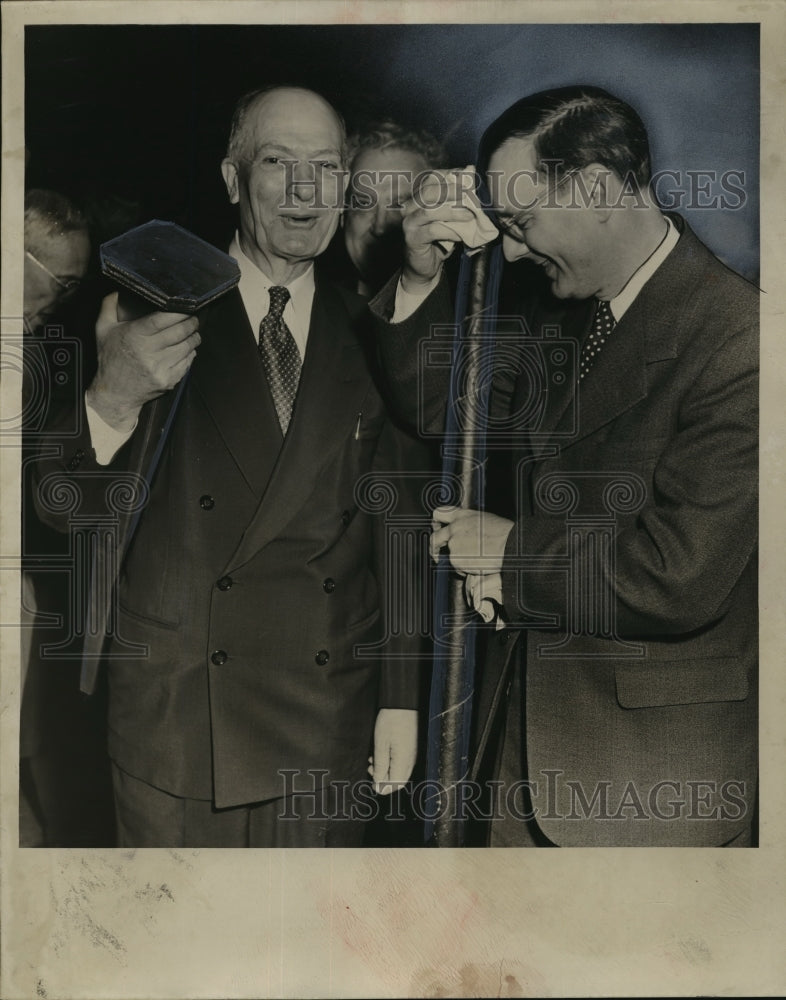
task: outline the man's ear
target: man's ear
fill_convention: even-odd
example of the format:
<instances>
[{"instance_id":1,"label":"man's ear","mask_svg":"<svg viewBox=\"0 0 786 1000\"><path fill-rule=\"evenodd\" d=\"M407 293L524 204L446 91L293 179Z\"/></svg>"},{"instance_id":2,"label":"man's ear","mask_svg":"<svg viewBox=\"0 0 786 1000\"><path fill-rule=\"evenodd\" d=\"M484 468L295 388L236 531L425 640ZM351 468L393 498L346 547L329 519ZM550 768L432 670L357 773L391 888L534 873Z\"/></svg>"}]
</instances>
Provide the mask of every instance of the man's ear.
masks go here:
<instances>
[{"instance_id":1,"label":"man's ear","mask_svg":"<svg viewBox=\"0 0 786 1000\"><path fill-rule=\"evenodd\" d=\"M221 170L231 204L237 204L239 200L238 183L238 171L235 162L229 158L225 158L221 164Z\"/></svg>"},{"instance_id":2,"label":"man's ear","mask_svg":"<svg viewBox=\"0 0 786 1000\"><path fill-rule=\"evenodd\" d=\"M615 182L616 178L614 174L608 167L598 163L592 163L581 169L580 173L584 183L584 190L587 196L587 206L594 210L598 221L605 222L610 215L615 198L616 187Z\"/></svg>"}]
</instances>

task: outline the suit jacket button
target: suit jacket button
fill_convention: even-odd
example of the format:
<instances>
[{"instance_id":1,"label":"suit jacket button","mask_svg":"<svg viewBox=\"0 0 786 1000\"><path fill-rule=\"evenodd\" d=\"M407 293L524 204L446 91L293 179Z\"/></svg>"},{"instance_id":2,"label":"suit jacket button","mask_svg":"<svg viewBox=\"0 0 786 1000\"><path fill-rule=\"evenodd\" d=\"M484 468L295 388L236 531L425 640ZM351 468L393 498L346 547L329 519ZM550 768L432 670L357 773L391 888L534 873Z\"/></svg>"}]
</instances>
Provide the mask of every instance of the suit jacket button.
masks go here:
<instances>
[{"instance_id":1,"label":"suit jacket button","mask_svg":"<svg viewBox=\"0 0 786 1000\"><path fill-rule=\"evenodd\" d=\"M326 650L319 650L315 657L315 660L318 665L323 666L329 661L329 652Z\"/></svg>"},{"instance_id":2,"label":"suit jacket button","mask_svg":"<svg viewBox=\"0 0 786 1000\"><path fill-rule=\"evenodd\" d=\"M201 496L199 501L200 507L204 510L210 510L214 508L215 502L213 497L207 494Z\"/></svg>"},{"instance_id":3,"label":"suit jacket button","mask_svg":"<svg viewBox=\"0 0 786 1000\"><path fill-rule=\"evenodd\" d=\"M349 510L344 510L341 515L341 519L342 523L346 526L350 523L351 517Z\"/></svg>"},{"instance_id":4,"label":"suit jacket button","mask_svg":"<svg viewBox=\"0 0 786 1000\"><path fill-rule=\"evenodd\" d=\"M335 589L336 585L334 579L327 577L323 582L323 590L328 594L332 593Z\"/></svg>"},{"instance_id":5,"label":"suit jacket button","mask_svg":"<svg viewBox=\"0 0 786 1000\"><path fill-rule=\"evenodd\" d=\"M228 576L224 576L217 581L217 586L219 590L223 591L227 591L232 588L233 582L232 578Z\"/></svg>"},{"instance_id":6,"label":"suit jacket button","mask_svg":"<svg viewBox=\"0 0 786 1000\"><path fill-rule=\"evenodd\" d=\"M225 664L228 658L228 654L223 650L217 650L212 653L211 658L211 662L215 665L221 665Z\"/></svg>"}]
</instances>

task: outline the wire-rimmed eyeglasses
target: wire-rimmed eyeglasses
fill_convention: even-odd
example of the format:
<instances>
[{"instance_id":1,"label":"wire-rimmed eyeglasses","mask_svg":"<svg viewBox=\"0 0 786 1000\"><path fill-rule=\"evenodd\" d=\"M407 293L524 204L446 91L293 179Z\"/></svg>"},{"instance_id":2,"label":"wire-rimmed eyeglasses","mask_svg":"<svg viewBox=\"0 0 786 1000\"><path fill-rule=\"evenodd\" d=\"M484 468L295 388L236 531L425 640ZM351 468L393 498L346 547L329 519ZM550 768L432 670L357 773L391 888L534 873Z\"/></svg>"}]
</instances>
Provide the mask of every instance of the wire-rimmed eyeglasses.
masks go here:
<instances>
[{"instance_id":1,"label":"wire-rimmed eyeglasses","mask_svg":"<svg viewBox=\"0 0 786 1000\"><path fill-rule=\"evenodd\" d=\"M70 278L64 279L57 276L31 252L25 249L25 256L27 257L50 277L63 290L64 294L72 294L82 283L82 278Z\"/></svg>"},{"instance_id":2,"label":"wire-rimmed eyeglasses","mask_svg":"<svg viewBox=\"0 0 786 1000\"><path fill-rule=\"evenodd\" d=\"M541 195L535 199L521 212L508 217L497 215L495 220L497 227L501 230L503 235L507 236L520 243L526 243L526 234L524 228L532 211L548 199L580 170L574 169L567 171L557 182ZM546 206L550 208L559 206Z\"/></svg>"}]
</instances>

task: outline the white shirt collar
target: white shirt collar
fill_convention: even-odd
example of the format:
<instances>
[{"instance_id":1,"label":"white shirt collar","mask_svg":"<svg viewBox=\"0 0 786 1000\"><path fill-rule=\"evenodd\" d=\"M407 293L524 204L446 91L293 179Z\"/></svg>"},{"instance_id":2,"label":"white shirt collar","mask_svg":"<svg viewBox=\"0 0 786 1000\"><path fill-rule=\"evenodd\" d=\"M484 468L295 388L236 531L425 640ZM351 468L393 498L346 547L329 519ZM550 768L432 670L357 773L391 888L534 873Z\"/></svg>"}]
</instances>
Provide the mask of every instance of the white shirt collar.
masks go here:
<instances>
[{"instance_id":1,"label":"white shirt collar","mask_svg":"<svg viewBox=\"0 0 786 1000\"><path fill-rule=\"evenodd\" d=\"M615 320L619 322L640 292L645 284L661 265L677 244L680 234L672 220L664 216L668 225L666 234L656 249L634 273L618 295L609 301L609 305Z\"/></svg>"},{"instance_id":2,"label":"white shirt collar","mask_svg":"<svg viewBox=\"0 0 786 1000\"><path fill-rule=\"evenodd\" d=\"M254 334L258 337L259 325L269 310L269 290L274 284L262 270L244 254L240 246L238 233L236 232L227 253L237 261L240 269L239 291ZM292 334L302 359L305 355L315 290L314 266L313 262L304 273L286 285L290 293L290 298L284 309L283 318Z\"/></svg>"}]
</instances>

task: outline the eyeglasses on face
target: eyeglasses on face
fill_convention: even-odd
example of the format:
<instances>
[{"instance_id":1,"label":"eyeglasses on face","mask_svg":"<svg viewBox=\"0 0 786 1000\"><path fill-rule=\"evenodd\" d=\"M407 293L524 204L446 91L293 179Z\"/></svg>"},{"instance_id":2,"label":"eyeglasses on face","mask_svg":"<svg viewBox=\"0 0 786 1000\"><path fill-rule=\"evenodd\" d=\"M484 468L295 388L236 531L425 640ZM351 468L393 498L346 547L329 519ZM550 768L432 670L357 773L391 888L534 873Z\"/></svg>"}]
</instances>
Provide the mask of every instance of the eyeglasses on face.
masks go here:
<instances>
[{"instance_id":1,"label":"eyeglasses on face","mask_svg":"<svg viewBox=\"0 0 786 1000\"><path fill-rule=\"evenodd\" d=\"M525 227L533 211L557 191L573 176L579 172L577 168L566 172L558 182L537 198L532 201L525 209L516 215L506 216L497 216L496 224L503 234L520 243L526 243Z\"/></svg>"},{"instance_id":2,"label":"eyeglasses on face","mask_svg":"<svg viewBox=\"0 0 786 1000\"><path fill-rule=\"evenodd\" d=\"M81 285L81 278L70 278L64 279L57 276L31 252L26 250L24 255L28 258L52 279L62 289L64 294L72 294Z\"/></svg>"}]
</instances>

